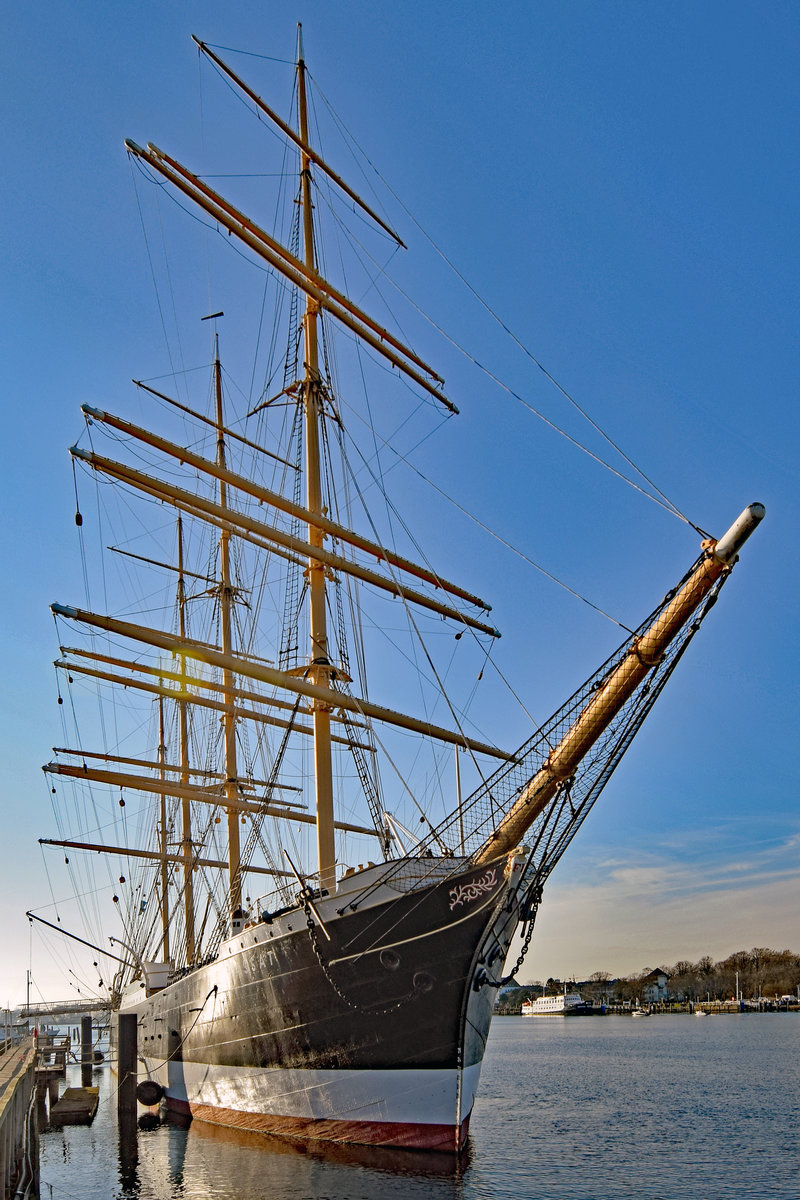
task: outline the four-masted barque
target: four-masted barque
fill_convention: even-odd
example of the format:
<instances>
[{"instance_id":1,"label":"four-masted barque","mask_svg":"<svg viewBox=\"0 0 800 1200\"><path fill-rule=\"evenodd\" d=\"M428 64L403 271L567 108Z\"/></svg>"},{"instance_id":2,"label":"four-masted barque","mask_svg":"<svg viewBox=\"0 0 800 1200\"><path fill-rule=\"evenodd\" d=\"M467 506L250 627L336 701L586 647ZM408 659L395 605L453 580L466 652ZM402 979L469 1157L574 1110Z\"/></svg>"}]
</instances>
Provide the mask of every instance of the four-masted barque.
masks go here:
<instances>
[{"instance_id":1,"label":"four-masted barque","mask_svg":"<svg viewBox=\"0 0 800 1200\"><path fill-rule=\"evenodd\" d=\"M310 144L306 64L298 53L296 128L279 117L208 45L198 50L296 154L299 169L288 245L259 226L200 177L158 147L125 143L135 165L227 236L279 283L289 344L281 376L243 418L232 413L216 334L205 408L141 382L138 396L161 413L163 432L86 404L87 444L73 447L74 462L95 478L105 507L112 484L142 536L158 532L161 554L134 541L113 548L128 570L147 576L149 593L123 595L113 614L54 603L59 631L76 626L88 634L81 646L61 645L60 677L93 683L102 697L124 696L103 748L60 748L45 769L53 787L91 790L83 831L107 825L125 834L61 837L53 844L126 866L107 877L118 919L112 999L119 1012L137 1014L140 1063L169 1106L208 1121L311 1138L458 1152L464 1147L494 1005L509 947L519 926L528 945L544 882L610 776L727 577L764 508L752 504L722 538L705 540L698 559L635 633L517 750L502 750L467 733L454 705L446 723L432 721L433 706L404 713L371 700L363 645L362 593L391 599L415 637L427 618L486 644L497 636L481 598L395 549L367 508L356 514L366 459L354 471L331 345L337 332L437 406L455 409L434 369L324 274L314 211L321 180L386 237L399 238ZM479 781L468 797L454 784L446 815L433 817L389 743L390 730L469 760ZM386 804L390 793L420 812L415 835ZM150 753L133 749L143 735L136 699L149 710ZM96 797L103 792L123 815L103 820ZM432 658L422 651L427 677L441 683ZM170 592L171 608L152 597Z\"/></svg>"}]
</instances>

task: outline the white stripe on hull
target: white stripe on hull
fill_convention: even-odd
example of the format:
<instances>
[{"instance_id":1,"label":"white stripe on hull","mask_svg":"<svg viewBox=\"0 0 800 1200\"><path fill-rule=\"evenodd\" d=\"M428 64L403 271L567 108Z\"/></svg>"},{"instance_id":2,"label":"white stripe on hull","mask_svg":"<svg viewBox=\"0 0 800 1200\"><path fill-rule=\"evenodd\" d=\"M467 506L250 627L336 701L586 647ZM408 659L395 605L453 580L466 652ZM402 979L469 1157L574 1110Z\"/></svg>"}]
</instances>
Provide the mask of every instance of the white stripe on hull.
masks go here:
<instances>
[{"instance_id":1,"label":"white stripe on hull","mask_svg":"<svg viewBox=\"0 0 800 1200\"><path fill-rule=\"evenodd\" d=\"M165 1064L146 1062L146 1074L165 1086L168 1098L191 1106L238 1113L236 1124L247 1128L247 1116L288 1118L295 1120L328 1122L335 1121L459 1127L471 1112L480 1076L480 1063L463 1069L330 1070L233 1067L173 1061ZM254 1127L264 1127L260 1121Z\"/></svg>"}]
</instances>

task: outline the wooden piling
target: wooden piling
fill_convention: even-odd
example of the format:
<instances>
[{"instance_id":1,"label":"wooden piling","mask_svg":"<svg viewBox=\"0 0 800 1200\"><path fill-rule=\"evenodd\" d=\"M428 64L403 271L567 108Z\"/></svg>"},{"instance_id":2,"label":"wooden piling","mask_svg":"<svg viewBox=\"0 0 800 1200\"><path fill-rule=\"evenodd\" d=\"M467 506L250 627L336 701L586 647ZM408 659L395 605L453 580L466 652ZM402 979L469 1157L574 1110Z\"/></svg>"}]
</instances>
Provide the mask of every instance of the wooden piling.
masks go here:
<instances>
[{"instance_id":1,"label":"wooden piling","mask_svg":"<svg viewBox=\"0 0 800 1200\"><path fill-rule=\"evenodd\" d=\"M137 1044L138 1020L136 1014L123 1014L119 1014L118 1064L119 1082L118 1099L118 1112L120 1116L137 1113L136 1087L137 1083Z\"/></svg>"},{"instance_id":2,"label":"wooden piling","mask_svg":"<svg viewBox=\"0 0 800 1200\"><path fill-rule=\"evenodd\" d=\"M81 1017L81 1084L83 1088L91 1087L93 1059L92 1030L92 1019L91 1015Z\"/></svg>"}]
</instances>

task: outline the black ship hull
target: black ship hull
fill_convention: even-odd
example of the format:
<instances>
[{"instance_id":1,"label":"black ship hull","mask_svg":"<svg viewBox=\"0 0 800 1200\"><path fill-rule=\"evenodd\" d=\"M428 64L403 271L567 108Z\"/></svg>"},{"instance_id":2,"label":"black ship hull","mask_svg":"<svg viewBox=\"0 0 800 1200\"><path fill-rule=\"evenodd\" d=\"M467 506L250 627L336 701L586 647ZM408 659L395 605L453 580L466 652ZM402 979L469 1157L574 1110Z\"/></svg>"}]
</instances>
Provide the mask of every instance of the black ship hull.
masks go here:
<instances>
[{"instance_id":1,"label":"black ship hull","mask_svg":"<svg viewBox=\"0 0 800 1200\"><path fill-rule=\"evenodd\" d=\"M330 897L317 904L323 926L301 907L249 925L223 944L215 961L194 970L150 997L126 995L122 1008L139 1016L138 1050L148 1076L163 1085L167 1105L214 1123L336 1141L456 1151L464 1146L496 993L489 981L501 971L518 916L515 888L522 861L512 858L490 866L449 874L437 884L415 882L404 892L384 887Z\"/></svg>"}]
</instances>

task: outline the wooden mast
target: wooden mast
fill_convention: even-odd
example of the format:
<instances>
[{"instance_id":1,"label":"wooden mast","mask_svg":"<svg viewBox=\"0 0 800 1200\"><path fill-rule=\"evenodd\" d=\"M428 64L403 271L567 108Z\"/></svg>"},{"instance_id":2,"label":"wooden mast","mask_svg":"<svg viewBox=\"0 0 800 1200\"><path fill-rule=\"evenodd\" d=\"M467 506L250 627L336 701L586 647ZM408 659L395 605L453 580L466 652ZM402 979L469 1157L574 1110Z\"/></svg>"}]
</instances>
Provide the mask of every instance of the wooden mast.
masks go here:
<instances>
[{"instance_id":1,"label":"wooden mast","mask_svg":"<svg viewBox=\"0 0 800 1200\"><path fill-rule=\"evenodd\" d=\"M361 718L369 718L383 722L452 744L458 744L478 753L511 762L515 761L515 755L465 735L462 731L453 731L424 720L386 708L367 699L336 691L329 687L275 668L263 661L255 661L241 656L225 655L216 646L187 637L183 643L174 634L54 602L50 609L55 615L85 623L151 646L177 653L222 670L227 668L236 674L322 702L330 709L355 713Z\"/></svg>"},{"instance_id":2,"label":"wooden mast","mask_svg":"<svg viewBox=\"0 0 800 1200\"><path fill-rule=\"evenodd\" d=\"M170 920L168 891L169 881L167 813L167 795L162 792L160 798L160 865L162 940L162 959L165 963L170 961L170 943L169 928ZM158 704L159 726L159 741L158 750L159 772L162 783L166 778L165 764L166 760L166 749L164 729L164 716L163 697L159 697Z\"/></svg>"},{"instance_id":3,"label":"wooden mast","mask_svg":"<svg viewBox=\"0 0 800 1200\"><path fill-rule=\"evenodd\" d=\"M554 746L542 766L524 787L496 829L474 856L474 862L481 864L508 853L518 845L534 821L556 794L561 784L571 776L587 753L651 670L658 665L672 640L692 616L720 578L732 569L740 549L766 513L763 504L753 503L743 511L728 531L717 541L707 538L703 543L703 555L687 580L679 587L643 633L633 639L625 655L591 695L563 738Z\"/></svg>"},{"instance_id":4,"label":"wooden mast","mask_svg":"<svg viewBox=\"0 0 800 1200\"><path fill-rule=\"evenodd\" d=\"M241 911L241 875L237 769L235 697L235 676L229 665L223 665L222 675L224 708L223 719L225 761L225 790L228 842L229 905L232 918ZM230 530L223 527L220 532L219 546L220 558L220 578L218 588L220 612L220 639L223 653L230 656L233 652L232 621L233 592L230 568ZM214 375L217 430L217 463L222 468L226 467L221 370L218 336L215 332ZM227 509L227 484L220 478L218 494L220 508Z\"/></svg>"},{"instance_id":5,"label":"wooden mast","mask_svg":"<svg viewBox=\"0 0 800 1200\"><path fill-rule=\"evenodd\" d=\"M87 667L80 663L58 660L53 664L62 670L115 684L120 684L123 688L145 692L172 700L176 697L175 689L122 675ZM313 737L313 727L295 720L291 722L260 711L237 706L235 710L236 721L247 720L284 729L291 727L293 732ZM215 700L199 694L199 689L211 687L211 681L195 676L198 694L193 695L191 703L197 707L222 712L225 708L225 702ZM374 746L365 742L354 742L352 735L345 738L332 734L332 741L370 753L374 753ZM167 672L159 672L157 667L148 668L142 663L129 665L121 661L123 666L133 672L141 672L164 677ZM257 703L279 706L291 710L295 706L287 702L255 697ZM106 761L131 762L144 766L151 765L139 760L122 759L115 756L106 756ZM271 784L274 790L303 790L284 783ZM238 784L239 789L252 789L254 783L249 779L244 781L240 778ZM347 717L347 723L350 728L364 728L364 723ZM339 713L332 713L332 720L343 723L345 719ZM237 688L235 694L236 699L248 694ZM176 673L169 673L171 677L181 679ZM198 774L196 768L189 773Z\"/></svg>"},{"instance_id":6,"label":"wooden mast","mask_svg":"<svg viewBox=\"0 0 800 1200\"><path fill-rule=\"evenodd\" d=\"M79 764L52 762L42 767L45 774L109 784L120 789L167 796L183 795L183 788L173 781L162 782L152 776L93 768ZM282 802L270 802L266 797L261 798L239 799L231 803L242 814L276 817L294 824L302 823L316 825L316 818ZM186 790L189 800L215 806L220 804L219 790L190 784ZM338 821L335 827L344 831L378 837L374 828ZM155 857L159 857L160 852L154 852Z\"/></svg>"},{"instance_id":7,"label":"wooden mast","mask_svg":"<svg viewBox=\"0 0 800 1200\"><path fill-rule=\"evenodd\" d=\"M319 438L322 402L322 391L319 370L318 337L319 303L307 292L303 325L305 354L302 394L305 420L306 450L306 506L311 514L318 515L323 513ZM319 886L332 891L335 884L335 842L334 835L330 705L315 697L313 705L315 789ZM331 669L328 653L326 618L326 586L325 567L317 558L309 557L307 567L310 603L310 661L307 677L312 684L330 687ZM309 154L302 148L300 177L303 226L303 253L305 266L310 273L316 272ZM298 23L298 94L299 132L302 143L308 146L308 125L305 69L302 40L302 26ZM308 523L308 541L313 546L322 549L323 533L316 524Z\"/></svg>"},{"instance_id":8,"label":"wooden mast","mask_svg":"<svg viewBox=\"0 0 800 1200\"><path fill-rule=\"evenodd\" d=\"M324 513L312 515L307 509L280 493L265 487L257 481L220 466L187 446L178 444L128 420L92 405L82 404L81 409L87 421L104 423L123 434L127 438L132 438L152 447L188 466L225 482L236 491L240 491L307 524L312 521L324 534L358 548L381 563L386 563L470 604L487 612L491 611L491 605L459 585L447 579L428 565L421 565L337 522ZM109 461L73 447L71 452L93 466ZM355 567L346 561L336 563L336 569L354 571ZM294 542L294 549L307 548L307 543ZM488 630L494 636L499 636L498 630ZM114 547L117 553L131 554ZM192 417L196 415L191 410L185 409ZM454 615L464 620L460 613Z\"/></svg>"},{"instance_id":9,"label":"wooden mast","mask_svg":"<svg viewBox=\"0 0 800 1200\"><path fill-rule=\"evenodd\" d=\"M183 871L184 917L187 966L195 961L195 923L193 881L193 856L191 810L191 802L185 792L181 798L181 843ZM190 770L186 657L180 654L179 659L181 680L180 685L180 697L178 701L180 778L182 787L186 788L190 781ZM184 568L182 519L179 514L177 525L178 597L179 633L182 642L186 635L185 605L186 601Z\"/></svg>"},{"instance_id":10,"label":"wooden mast","mask_svg":"<svg viewBox=\"0 0 800 1200\"><path fill-rule=\"evenodd\" d=\"M257 108L271 119L285 135L306 153L353 202L361 208L403 248L407 248L398 234L376 213L365 202L344 180L335 173L332 169L308 143L299 139L295 131L275 112L207 45L192 34L192 39L203 53L229 78L238 86Z\"/></svg>"},{"instance_id":11,"label":"wooden mast","mask_svg":"<svg viewBox=\"0 0 800 1200\"><path fill-rule=\"evenodd\" d=\"M291 561L302 562L300 555L311 557L332 571L342 572L356 577L394 595L403 597L420 606L456 620L460 625L467 626L493 637L501 636L495 628L435 597L408 587L398 579L396 573L387 575L374 571L351 558L330 552L318 545L281 530L276 525L257 520L238 509L226 507L155 477L147 475L121 463L73 446L71 454L94 469L126 482L139 490L172 504L179 510L208 521L262 547L266 542ZM188 449L183 451L175 447L175 457L188 464L200 465L205 461ZM235 486L239 486L236 476L217 467L212 473L218 478L230 478ZM314 514L307 513L307 521L322 529L322 522L317 520ZM325 533L321 531L317 540L321 542ZM255 488L244 488L252 493Z\"/></svg>"},{"instance_id":12,"label":"wooden mast","mask_svg":"<svg viewBox=\"0 0 800 1200\"><path fill-rule=\"evenodd\" d=\"M161 851L147 851L126 846L117 846L104 843L93 843L61 839L47 839L43 838L38 840L40 845L50 845L84 850L98 853L118 855L122 857L147 861L161 860ZM291 872L259 867L251 866L247 870L254 874L275 877L295 878ZM195 861L195 866L222 869L229 865L225 862L211 858L198 857ZM177 864L182 863L182 855L167 853L166 862Z\"/></svg>"},{"instance_id":13,"label":"wooden mast","mask_svg":"<svg viewBox=\"0 0 800 1200\"><path fill-rule=\"evenodd\" d=\"M145 149L128 139L125 144L130 153L146 162L241 241L299 288L315 299L319 305L430 394L450 412L458 414L458 408L439 389L440 377L425 365L421 373L412 363L421 361L386 329L378 326L326 280L312 272L287 250L179 163L150 143Z\"/></svg>"}]
</instances>

